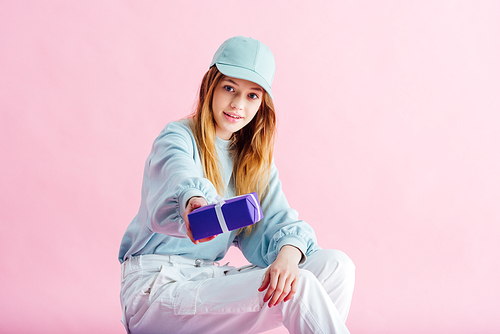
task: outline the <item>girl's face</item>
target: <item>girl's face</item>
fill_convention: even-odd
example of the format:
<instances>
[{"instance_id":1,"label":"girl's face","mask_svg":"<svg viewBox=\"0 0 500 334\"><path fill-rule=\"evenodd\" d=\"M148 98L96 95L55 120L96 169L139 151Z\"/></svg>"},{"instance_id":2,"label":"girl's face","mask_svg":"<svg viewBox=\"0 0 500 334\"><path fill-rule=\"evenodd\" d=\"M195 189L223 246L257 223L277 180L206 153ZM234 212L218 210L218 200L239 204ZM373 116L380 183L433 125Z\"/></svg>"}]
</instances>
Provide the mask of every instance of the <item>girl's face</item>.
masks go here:
<instances>
[{"instance_id":1,"label":"girl's face","mask_svg":"<svg viewBox=\"0 0 500 334\"><path fill-rule=\"evenodd\" d=\"M216 134L220 139L229 140L233 133L238 131L250 122L258 111L262 101L264 90L257 84L246 80L229 77L224 77L219 83L214 91L212 105L213 114L216 124Z\"/></svg>"}]
</instances>

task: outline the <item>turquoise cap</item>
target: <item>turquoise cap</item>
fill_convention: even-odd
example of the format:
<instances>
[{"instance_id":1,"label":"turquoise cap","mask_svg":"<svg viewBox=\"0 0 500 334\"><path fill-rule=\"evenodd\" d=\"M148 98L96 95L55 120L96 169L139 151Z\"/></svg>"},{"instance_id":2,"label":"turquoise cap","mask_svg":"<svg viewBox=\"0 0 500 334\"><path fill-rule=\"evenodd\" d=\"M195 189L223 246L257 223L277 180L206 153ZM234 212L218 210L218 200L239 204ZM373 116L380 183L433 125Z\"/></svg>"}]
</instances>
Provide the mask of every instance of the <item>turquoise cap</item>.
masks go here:
<instances>
[{"instance_id":1,"label":"turquoise cap","mask_svg":"<svg viewBox=\"0 0 500 334\"><path fill-rule=\"evenodd\" d=\"M227 76L250 81L259 85L273 98L271 87L275 71L275 59L270 49L263 43L256 39L240 36L236 36L225 41L219 48L214 56L210 67L215 65L221 73Z\"/></svg>"}]
</instances>

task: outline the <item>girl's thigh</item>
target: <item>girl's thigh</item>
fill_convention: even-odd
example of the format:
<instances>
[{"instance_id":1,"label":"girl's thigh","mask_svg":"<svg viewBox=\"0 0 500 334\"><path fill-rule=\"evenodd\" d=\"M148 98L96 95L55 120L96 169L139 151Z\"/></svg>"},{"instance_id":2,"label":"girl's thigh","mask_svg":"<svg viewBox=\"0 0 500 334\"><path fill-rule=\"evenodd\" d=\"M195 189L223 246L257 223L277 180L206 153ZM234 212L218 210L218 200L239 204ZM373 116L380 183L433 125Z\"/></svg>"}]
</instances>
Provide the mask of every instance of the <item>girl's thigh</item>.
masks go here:
<instances>
[{"instance_id":1,"label":"girl's thigh","mask_svg":"<svg viewBox=\"0 0 500 334\"><path fill-rule=\"evenodd\" d=\"M133 305L135 313L128 315L127 324L131 333L247 333L264 331L280 326L282 319L281 308L275 307L271 309L264 307L263 299L265 292L259 292L258 289L261 284L266 268L256 268L245 272L229 275L220 275L200 281L170 282L161 279L161 273L147 281L147 286L141 288L137 296L137 302ZM152 289L156 291L154 296L148 296ZM223 267L215 269L222 272ZM158 284L164 284L158 289Z\"/></svg>"}]
</instances>

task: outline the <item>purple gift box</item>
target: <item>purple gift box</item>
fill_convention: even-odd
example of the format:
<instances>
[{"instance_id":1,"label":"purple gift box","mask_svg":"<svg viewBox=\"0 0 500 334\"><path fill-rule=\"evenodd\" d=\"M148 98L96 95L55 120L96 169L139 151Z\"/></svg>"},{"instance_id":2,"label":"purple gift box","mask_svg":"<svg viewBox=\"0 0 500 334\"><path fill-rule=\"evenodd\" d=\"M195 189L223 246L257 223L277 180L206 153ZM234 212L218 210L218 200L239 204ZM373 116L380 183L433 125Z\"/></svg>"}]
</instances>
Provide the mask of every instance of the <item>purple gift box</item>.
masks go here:
<instances>
[{"instance_id":1,"label":"purple gift box","mask_svg":"<svg viewBox=\"0 0 500 334\"><path fill-rule=\"evenodd\" d=\"M254 224L263 218L262 210L261 209L256 192L227 199L221 199L218 204L209 205L199 208L188 214L189 223L194 240L202 239L211 236L238 229Z\"/></svg>"}]
</instances>

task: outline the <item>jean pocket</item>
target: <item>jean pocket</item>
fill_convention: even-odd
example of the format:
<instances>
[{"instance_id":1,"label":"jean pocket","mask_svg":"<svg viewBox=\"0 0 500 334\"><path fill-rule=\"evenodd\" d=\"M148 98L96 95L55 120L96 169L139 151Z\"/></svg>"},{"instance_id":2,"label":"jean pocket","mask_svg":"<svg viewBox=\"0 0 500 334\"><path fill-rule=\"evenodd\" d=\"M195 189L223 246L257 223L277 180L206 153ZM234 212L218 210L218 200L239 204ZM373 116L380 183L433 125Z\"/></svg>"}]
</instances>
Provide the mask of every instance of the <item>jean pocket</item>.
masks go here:
<instances>
[{"instance_id":1,"label":"jean pocket","mask_svg":"<svg viewBox=\"0 0 500 334\"><path fill-rule=\"evenodd\" d=\"M230 314L239 313L256 312L260 311L264 304L263 299L265 292L257 291L260 285L265 271L264 269L258 270L248 268L243 273L236 270L230 270L235 274L227 274L223 277L216 278L212 280L207 280L200 288L200 293L198 298L197 313L225 313Z\"/></svg>"},{"instance_id":2,"label":"jean pocket","mask_svg":"<svg viewBox=\"0 0 500 334\"><path fill-rule=\"evenodd\" d=\"M202 280L200 281L188 281L184 282L176 283L174 297L174 315L192 315L196 314L197 308L198 297L200 288L206 280Z\"/></svg>"},{"instance_id":3,"label":"jean pocket","mask_svg":"<svg viewBox=\"0 0 500 334\"><path fill-rule=\"evenodd\" d=\"M164 306L172 307L175 315L195 315L197 302L200 287L208 278L213 277L213 270L209 268L179 268L166 266L162 268L151 287L151 296L149 300L159 298Z\"/></svg>"}]
</instances>

